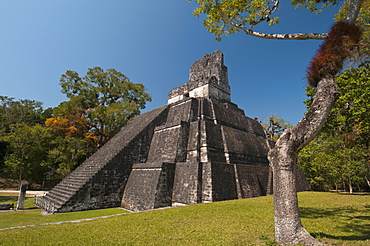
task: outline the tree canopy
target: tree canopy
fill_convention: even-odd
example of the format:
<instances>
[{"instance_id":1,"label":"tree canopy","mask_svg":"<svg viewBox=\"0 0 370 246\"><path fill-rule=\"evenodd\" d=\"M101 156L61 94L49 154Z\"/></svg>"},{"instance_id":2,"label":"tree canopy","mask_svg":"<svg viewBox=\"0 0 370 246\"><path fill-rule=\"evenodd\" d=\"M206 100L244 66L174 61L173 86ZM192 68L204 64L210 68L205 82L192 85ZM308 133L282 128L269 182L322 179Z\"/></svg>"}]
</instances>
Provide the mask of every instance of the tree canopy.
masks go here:
<instances>
[{"instance_id":1,"label":"tree canopy","mask_svg":"<svg viewBox=\"0 0 370 246\"><path fill-rule=\"evenodd\" d=\"M63 92L71 100L61 103L54 111L54 119L50 119L50 126L59 125L53 123L67 121L69 125L69 133L73 133L83 132L84 137L93 138L97 138L97 147L101 146L118 132L127 122L131 118L139 114L141 109L145 108L146 101L151 101L149 94L145 92L144 84L131 82L128 77L114 69L108 69L105 71L99 67L89 68L87 74L81 78L77 72L68 70L61 76L60 83Z\"/></svg>"},{"instance_id":2,"label":"tree canopy","mask_svg":"<svg viewBox=\"0 0 370 246\"><path fill-rule=\"evenodd\" d=\"M268 119L262 119L262 120L261 124L265 131L267 139L274 141L277 141L278 139L285 130L291 128L292 126L292 124L285 120L275 115L271 115Z\"/></svg>"},{"instance_id":3,"label":"tree canopy","mask_svg":"<svg viewBox=\"0 0 370 246\"><path fill-rule=\"evenodd\" d=\"M99 67L89 69L85 77L80 77L77 72L68 70L61 76L60 83L63 92L70 100L63 102L57 107L43 110L41 102L27 99L16 100L5 96L0 96L0 168L8 173L9 177L20 180L25 180L32 183L41 183L49 178L59 178L64 177L125 126L128 120L138 114L145 106L146 102L151 100L150 96L145 91L143 84L130 82L129 78L114 69L109 69L105 71Z\"/></svg>"},{"instance_id":4,"label":"tree canopy","mask_svg":"<svg viewBox=\"0 0 370 246\"><path fill-rule=\"evenodd\" d=\"M255 0L251 1L245 0L194 0L199 6L194 10L193 14L198 17L202 14L204 14L206 18L203 22L203 26L207 28L209 32L214 34L217 36L216 40L221 40L223 36L227 36L242 31L248 35L268 39L293 39L297 40L316 39L324 40L327 37L327 33L306 33L284 34L274 34L262 33L254 30L255 27L262 22L266 22L270 25L274 25L279 23L279 17L274 15L279 8L279 0ZM320 12L321 8L333 6L339 2L337 0L319 1L313 1L293 0L292 3L295 7L302 6L307 8L312 12Z\"/></svg>"},{"instance_id":5,"label":"tree canopy","mask_svg":"<svg viewBox=\"0 0 370 246\"><path fill-rule=\"evenodd\" d=\"M350 68L344 71L341 75L337 76L335 80L339 87L340 95L333 108L323 129L322 134L299 153L299 165L304 171L311 184L313 189L318 190L337 189L345 184L351 193L354 189L354 185L358 189L363 189L367 187L367 181L370 176L370 144L369 140L370 134L370 114L369 110L370 104L370 63L365 63L356 68ZM308 98L305 103L309 108L315 93L315 89L311 87L306 87Z\"/></svg>"},{"instance_id":6,"label":"tree canopy","mask_svg":"<svg viewBox=\"0 0 370 246\"><path fill-rule=\"evenodd\" d=\"M298 199L296 193L295 177L298 152L319 135L338 96L338 86L334 81L335 75L341 71L345 61L356 53L362 54L361 48L366 47L368 39L363 33L367 33L368 23L365 18L360 17L365 13L363 9L367 4L363 5L363 0L348 0L348 6L341 9L342 13L338 20L332 27L329 33L317 33L275 34L261 33L254 30L255 26L263 22L267 22L271 25L279 23L275 13L279 6L279 0L193 0L199 5L194 11L195 16L205 15L204 25L211 33L215 34L218 41L223 37L242 31L246 34L256 37L268 39L293 39L297 40L316 39L325 40L310 63L307 74L308 82L317 89L310 108L296 126L286 130L277 141L274 148L269 151L268 156L273 172L273 182L275 226L275 236L278 243L286 245L302 244L307 245L322 245L319 241L312 237L304 228L300 220L298 209ZM297 7L304 6L312 12L319 12L321 7L329 7L340 2L336 0L321 1L311 0L293 0L292 4ZM366 44L361 46L361 42Z\"/></svg>"}]
</instances>

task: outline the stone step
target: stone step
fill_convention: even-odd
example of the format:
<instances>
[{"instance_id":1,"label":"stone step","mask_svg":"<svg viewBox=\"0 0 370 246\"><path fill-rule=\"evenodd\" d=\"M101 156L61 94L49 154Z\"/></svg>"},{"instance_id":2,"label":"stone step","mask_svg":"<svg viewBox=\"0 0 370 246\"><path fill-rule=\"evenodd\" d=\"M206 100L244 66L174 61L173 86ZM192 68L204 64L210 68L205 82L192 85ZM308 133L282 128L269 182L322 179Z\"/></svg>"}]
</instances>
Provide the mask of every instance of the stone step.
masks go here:
<instances>
[{"instance_id":1,"label":"stone step","mask_svg":"<svg viewBox=\"0 0 370 246\"><path fill-rule=\"evenodd\" d=\"M100 168L85 168L83 169L75 170L72 175L79 174L88 174L95 173L95 172L100 170Z\"/></svg>"},{"instance_id":2,"label":"stone step","mask_svg":"<svg viewBox=\"0 0 370 246\"><path fill-rule=\"evenodd\" d=\"M64 181L63 179L63 181L57 184L52 190L57 189L61 187L63 189L76 190L80 189L82 185L80 184L82 183L78 183L71 181Z\"/></svg>"},{"instance_id":3,"label":"stone step","mask_svg":"<svg viewBox=\"0 0 370 246\"><path fill-rule=\"evenodd\" d=\"M81 173L77 173L75 174L72 176L71 176L69 180L88 180L92 178L95 174L96 173L91 174Z\"/></svg>"},{"instance_id":4,"label":"stone step","mask_svg":"<svg viewBox=\"0 0 370 246\"><path fill-rule=\"evenodd\" d=\"M41 199L44 199L39 203L42 204L43 209L49 212L55 212L50 210L50 207L59 208L65 203L58 200L48 197L48 195L47 195Z\"/></svg>"},{"instance_id":5,"label":"stone step","mask_svg":"<svg viewBox=\"0 0 370 246\"><path fill-rule=\"evenodd\" d=\"M79 189L74 187L73 189L71 186L59 186L54 188L53 189L54 194L55 192L58 193L58 192L63 193L70 195L74 195Z\"/></svg>"},{"instance_id":6,"label":"stone step","mask_svg":"<svg viewBox=\"0 0 370 246\"><path fill-rule=\"evenodd\" d=\"M83 164L86 166L100 166L98 167L104 166L107 162L107 160L105 160L107 155L109 154L107 153L103 153L103 156L99 156L95 159L92 161L87 160L87 162ZM111 159L111 157L108 158Z\"/></svg>"},{"instance_id":7,"label":"stone step","mask_svg":"<svg viewBox=\"0 0 370 246\"><path fill-rule=\"evenodd\" d=\"M78 176L72 175L74 176L69 176L63 180L58 184L67 183L78 183L82 184L87 182L87 181L93 177L93 175L87 176Z\"/></svg>"},{"instance_id":8,"label":"stone step","mask_svg":"<svg viewBox=\"0 0 370 246\"><path fill-rule=\"evenodd\" d=\"M69 176L73 176L77 174L85 174L90 175L95 173L101 170L103 168L97 167L84 167L82 168L77 170L77 169L70 174Z\"/></svg>"},{"instance_id":9,"label":"stone step","mask_svg":"<svg viewBox=\"0 0 370 246\"><path fill-rule=\"evenodd\" d=\"M48 193L45 197L49 199L49 201L61 206L62 205L71 198L70 197L70 196L60 193L55 193L49 192L51 193Z\"/></svg>"},{"instance_id":10,"label":"stone step","mask_svg":"<svg viewBox=\"0 0 370 246\"><path fill-rule=\"evenodd\" d=\"M71 182L65 182L59 186L58 185L58 189L60 187L64 188L62 187L68 188L68 189L77 191L83 187L86 183L87 182L83 182L77 181L79 182L73 181L75 182L69 181Z\"/></svg>"}]
</instances>

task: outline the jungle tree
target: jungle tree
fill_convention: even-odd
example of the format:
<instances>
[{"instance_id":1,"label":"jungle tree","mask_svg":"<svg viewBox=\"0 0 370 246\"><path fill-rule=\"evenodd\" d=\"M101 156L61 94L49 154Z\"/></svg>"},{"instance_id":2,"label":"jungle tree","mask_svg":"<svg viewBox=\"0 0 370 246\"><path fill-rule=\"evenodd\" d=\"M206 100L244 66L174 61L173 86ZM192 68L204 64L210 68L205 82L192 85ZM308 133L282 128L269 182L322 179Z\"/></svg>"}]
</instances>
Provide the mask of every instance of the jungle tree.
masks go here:
<instances>
[{"instance_id":1,"label":"jungle tree","mask_svg":"<svg viewBox=\"0 0 370 246\"><path fill-rule=\"evenodd\" d=\"M276 141L285 130L292 127L292 125L287 121L275 115L271 115L268 119L262 119L261 124L263 128L265 131L267 139L274 141Z\"/></svg>"},{"instance_id":2,"label":"jungle tree","mask_svg":"<svg viewBox=\"0 0 370 246\"><path fill-rule=\"evenodd\" d=\"M242 31L246 34L256 37L268 39L304 40L309 39L325 39L309 67L307 77L308 81L311 86L318 88L311 106L307 113L297 125L290 129L285 130L269 153L268 158L273 171L274 212L275 222L275 236L278 243L288 245L300 244L309 245L320 245L321 243L311 236L304 228L300 220L298 209L298 201L295 184L296 165L298 152L320 133L339 93L338 87L334 81L334 76L341 71L344 61L353 54L355 49L363 39L360 25L355 24L364 0L350 0L343 10L345 14L342 19L334 24L329 33L267 34L254 31L254 27L263 22L275 24L279 21L273 15L279 6L279 0L194 0L198 4L198 8L193 12L197 16L205 14L204 26L212 33L216 35L219 41L222 37ZM315 12L322 1L293 0L293 5L302 5ZM322 3L328 6L340 2L336 0L327 0ZM367 5L369 0L365 0Z\"/></svg>"},{"instance_id":3,"label":"jungle tree","mask_svg":"<svg viewBox=\"0 0 370 246\"><path fill-rule=\"evenodd\" d=\"M329 115L328 119L320 136L303 149L299 154L299 166L303 168L313 186L322 189L345 184L351 192L355 183L359 187L364 188L368 186L366 183L369 177L370 165L369 159L370 155L370 113L368 109L370 104L370 63L364 63L346 70L334 79L339 87L340 95ZM309 109L315 93L315 88L308 86L305 93L310 97L305 102Z\"/></svg>"},{"instance_id":4,"label":"jungle tree","mask_svg":"<svg viewBox=\"0 0 370 246\"><path fill-rule=\"evenodd\" d=\"M82 134L86 137L91 139L96 138L97 147L101 146L105 143L124 127L129 119L139 114L141 109L145 108L146 101L151 101L149 94L145 92L144 84L131 82L128 77L114 69L108 69L105 71L99 67L90 68L84 77L80 77L77 72L69 70L59 78L62 91L70 100L59 105L54 111L54 121L68 121L69 132L72 133L74 128L76 133Z\"/></svg>"}]
</instances>

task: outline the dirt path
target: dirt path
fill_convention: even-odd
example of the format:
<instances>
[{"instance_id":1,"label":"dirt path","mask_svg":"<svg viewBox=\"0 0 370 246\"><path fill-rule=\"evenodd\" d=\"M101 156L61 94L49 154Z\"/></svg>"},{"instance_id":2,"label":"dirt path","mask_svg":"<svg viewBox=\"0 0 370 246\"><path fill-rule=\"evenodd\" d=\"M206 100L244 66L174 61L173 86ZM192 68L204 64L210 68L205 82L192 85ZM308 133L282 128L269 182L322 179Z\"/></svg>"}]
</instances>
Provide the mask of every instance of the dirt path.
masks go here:
<instances>
[{"instance_id":1,"label":"dirt path","mask_svg":"<svg viewBox=\"0 0 370 246\"><path fill-rule=\"evenodd\" d=\"M32 196L36 195L37 196L41 196L49 192L47 191L37 191L27 190L26 192L26 196ZM0 188L0 192L9 193L13 193L17 196L19 193L19 191L17 190L1 190Z\"/></svg>"},{"instance_id":2,"label":"dirt path","mask_svg":"<svg viewBox=\"0 0 370 246\"><path fill-rule=\"evenodd\" d=\"M85 221L89 221L99 219L103 219L118 216L130 214L131 213L122 213L120 214L116 214L112 215L104 216L89 218L75 220L67 221L56 222L46 223L35 225L28 225L20 226L5 228L0 228L0 231L15 229L31 227L41 226L50 225L54 225L68 223L77 223Z\"/></svg>"}]
</instances>

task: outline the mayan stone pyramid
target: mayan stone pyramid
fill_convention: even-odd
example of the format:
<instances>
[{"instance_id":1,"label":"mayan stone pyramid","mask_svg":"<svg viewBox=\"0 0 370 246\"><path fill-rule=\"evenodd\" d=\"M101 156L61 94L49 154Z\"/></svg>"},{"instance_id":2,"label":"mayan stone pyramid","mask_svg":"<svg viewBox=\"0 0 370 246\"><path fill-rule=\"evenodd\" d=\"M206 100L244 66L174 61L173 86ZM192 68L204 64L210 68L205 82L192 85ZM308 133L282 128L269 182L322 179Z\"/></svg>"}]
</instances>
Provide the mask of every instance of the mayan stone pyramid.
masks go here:
<instances>
[{"instance_id":1,"label":"mayan stone pyramid","mask_svg":"<svg viewBox=\"0 0 370 246\"><path fill-rule=\"evenodd\" d=\"M58 184L45 196L35 204L48 213L66 212L119 206L132 211L140 211L180 204L189 204L255 197L271 194L271 175L267 155L272 143L267 140L263 129L257 121L245 116L244 111L231 102L227 68L224 64L222 51L215 51L212 55L207 54L200 60L195 62L191 68L189 81L183 85L170 91L168 97L168 104L133 118L126 127ZM307 187L302 186L297 190L303 190Z\"/></svg>"}]
</instances>

